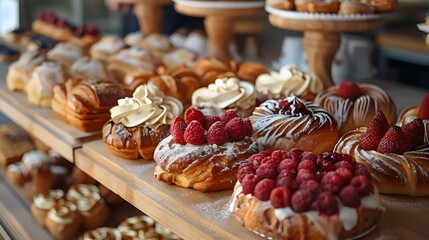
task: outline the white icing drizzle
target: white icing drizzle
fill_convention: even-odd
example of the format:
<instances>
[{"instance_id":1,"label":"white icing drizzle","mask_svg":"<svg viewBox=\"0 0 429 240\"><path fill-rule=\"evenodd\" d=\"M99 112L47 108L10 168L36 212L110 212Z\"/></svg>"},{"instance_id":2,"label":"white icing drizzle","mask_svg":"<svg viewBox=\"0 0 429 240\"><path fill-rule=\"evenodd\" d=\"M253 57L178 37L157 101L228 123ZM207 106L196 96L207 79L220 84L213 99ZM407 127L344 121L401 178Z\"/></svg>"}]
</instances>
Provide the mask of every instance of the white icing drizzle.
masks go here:
<instances>
[{"instance_id":1,"label":"white icing drizzle","mask_svg":"<svg viewBox=\"0 0 429 240\"><path fill-rule=\"evenodd\" d=\"M49 218L55 222L63 224L69 224L73 222L76 216L77 210L76 205L71 202L65 202L61 205L55 206L51 208L48 214L48 218Z\"/></svg>"},{"instance_id":2,"label":"white icing drizzle","mask_svg":"<svg viewBox=\"0 0 429 240\"><path fill-rule=\"evenodd\" d=\"M97 186L90 184L81 184L77 185L71 186L67 194L70 197L75 200L92 196L94 192L99 193L99 190Z\"/></svg>"},{"instance_id":3,"label":"white icing drizzle","mask_svg":"<svg viewBox=\"0 0 429 240\"><path fill-rule=\"evenodd\" d=\"M140 68L154 69L155 67L155 60L149 51L143 49L133 48L127 48L129 49L124 49L120 51L112 57L109 61L110 63L113 59L114 60L120 61L135 67Z\"/></svg>"},{"instance_id":4,"label":"white icing drizzle","mask_svg":"<svg viewBox=\"0 0 429 240\"><path fill-rule=\"evenodd\" d=\"M106 227L102 227L84 233L83 240L121 240L122 238L121 232L118 229Z\"/></svg>"},{"instance_id":5,"label":"white icing drizzle","mask_svg":"<svg viewBox=\"0 0 429 240\"><path fill-rule=\"evenodd\" d=\"M40 193L36 195L33 199L33 202L37 208L47 210L51 209L56 203L62 204L63 203L64 191L60 190L61 189L57 189L55 190L51 190L46 194Z\"/></svg>"}]
</instances>

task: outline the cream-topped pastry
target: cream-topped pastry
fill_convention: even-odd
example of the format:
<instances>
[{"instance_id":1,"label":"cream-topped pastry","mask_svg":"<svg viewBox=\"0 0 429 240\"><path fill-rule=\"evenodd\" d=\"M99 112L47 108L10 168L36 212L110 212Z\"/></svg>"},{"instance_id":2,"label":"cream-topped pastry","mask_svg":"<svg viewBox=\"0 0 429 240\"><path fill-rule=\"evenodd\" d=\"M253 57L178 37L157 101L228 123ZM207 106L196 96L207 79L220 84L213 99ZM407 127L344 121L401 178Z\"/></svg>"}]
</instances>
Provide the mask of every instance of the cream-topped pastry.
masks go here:
<instances>
[{"instance_id":1,"label":"cream-topped pastry","mask_svg":"<svg viewBox=\"0 0 429 240\"><path fill-rule=\"evenodd\" d=\"M281 68L279 72L272 71L272 72L260 75L258 77L256 80L256 91L265 95L269 98L274 99L284 98L289 96L294 95L304 100L312 101L316 95L318 93L323 90L323 83L320 79L313 75L305 73L299 70L296 66L292 65L288 65Z\"/></svg>"},{"instance_id":2,"label":"cream-topped pastry","mask_svg":"<svg viewBox=\"0 0 429 240\"><path fill-rule=\"evenodd\" d=\"M67 239L75 235L79 229L81 222L80 216L76 206L73 202L66 201L62 204L58 204L51 208L46 218L46 226L49 231L58 239Z\"/></svg>"},{"instance_id":3,"label":"cream-topped pastry","mask_svg":"<svg viewBox=\"0 0 429 240\"><path fill-rule=\"evenodd\" d=\"M152 84L140 85L134 92L132 98L125 98L118 100L118 105L110 109L112 119L114 123L121 123L127 127L134 127L138 125L143 124L151 129L155 129L164 124L171 124L175 117L179 116L183 111L183 106L181 102L175 98L167 96L154 85Z\"/></svg>"},{"instance_id":4,"label":"cream-topped pastry","mask_svg":"<svg viewBox=\"0 0 429 240\"><path fill-rule=\"evenodd\" d=\"M83 227L87 230L94 229L103 226L104 222L108 215L108 209L106 205L99 192L91 192L91 195L86 195L80 198L78 198L76 203L78 211L79 211L83 218Z\"/></svg>"},{"instance_id":5,"label":"cream-topped pastry","mask_svg":"<svg viewBox=\"0 0 429 240\"><path fill-rule=\"evenodd\" d=\"M196 54L190 51L183 49L178 49L176 50L166 54L162 57L162 62L166 67L171 68L176 67L182 65L188 66L192 66L197 56Z\"/></svg>"},{"instance_id":6,"label":"cream-topped pastry","mask_svg":"<svg viewBox=\"0 0 429 240\"><path fill-rule=\"evenodd\" d=\"M54 189L56 190L50 190L46 193L40 193L33 197L33 203L36 207L40 209L49 210L57 204L61 204L64 199L63 200L64 195L64 191L63 191L59 189Z\"/></svg>"},{"instance_id":7,"label":"cream-topped pastry","mask_svg":"<svg viewBox=\"0 0 429 240\"><path fill-rule=\"evenodd\" d=\"M338 138L338 125L334 118L325 110L319 106L310 102L305 102L295 97L289 97L283 100L268 100L255 109L253 113L250 117L254 130L253 137L264 146L264 149L268 150L283 149L288 150L294 147L297 147L306 151L311 151L317 154L332 150Z\"/></svg>"},{"instance_id":8,"label":"cream-topped pastry","mask_svg":"<svg viewBox=\"0 0 429 240\"><path fill-rule=\"evenodd\" d=\"M94 193L99 193L99 189L97 186L90 184L78 184L76 185L72 185L66 195L67 200L77 203L79 199L87 198L92 197Z\"/></svg>"},{"instance_id":9,"label":"cream-topped pastry","mask_svg":"<svg viewBox=\"0 0 429 240\"><path fill-rule=\"evenodd\" d=\"M92 78L107 80L111 80L114 81L114 78L105 65L101 60L87 57L82 57L75 61L71 67L71 74L76 77L81 77L85 79Z\"/></svg>"},{"instance_id":10,"label":"cream-topped pastry","mask_svg":"<svg viewBox=\"0 0 429 240\"><path fill-rule=\"evenodd\" d=\"M234 77L230 78L226 78L218 79L207 87L198 89L192 94L192 105L201 109L209 109L211 108L224 110L231 109L235 109L239 115L244 116L239 113L242 113L248 116L255 106L256 102L256 94L254 85L250 82L242 81Z\"/></svg>"},{"instance_id":11,"label":"cream-topped pastry","mask_svg":"<svg viewBox=\"0 0 429 240\"><path fill-rule=\"evenodd\" d=\"M147 231L155 226L155 220L150 217L143 215L141 216L137 216L128 218L121 222L117 228L124 236L133 237L138 237L141 231L143 233Z\"/></svg>"},{"instance_id":12,"label":"cream-topped pastry","mask_svg":"<svg viewBox=\"0 0 429 240\"><path fill-rule=\"evenodd\" d=\"M121 232L117 229L116 228L104 227L86 231L81 238L83 240L119 240L123 239L122 236Z\"/></svg>"}]
</instances>

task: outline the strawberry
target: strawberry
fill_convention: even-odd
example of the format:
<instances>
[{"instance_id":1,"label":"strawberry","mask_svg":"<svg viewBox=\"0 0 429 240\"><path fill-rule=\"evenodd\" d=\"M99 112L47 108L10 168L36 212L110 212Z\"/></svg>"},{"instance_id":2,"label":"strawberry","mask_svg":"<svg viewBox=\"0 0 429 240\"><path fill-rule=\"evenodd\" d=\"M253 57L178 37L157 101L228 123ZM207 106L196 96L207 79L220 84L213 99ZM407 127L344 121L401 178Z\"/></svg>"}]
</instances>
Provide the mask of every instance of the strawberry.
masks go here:
<instances>
[{"instance_id":1,"label":"strawberry","mask_svg":"<svg viewBox=\"0 0 429 240\"><path fill-rule=\"evenodd\" d=\"M195 145L202 145L206 143L206 140L205 131L201 123L195 120L192 120L188 125L184 133L184 140L188 143Z\"/></svg>"},{"instance_id":2,"label":"strawberry","mask_svg":"<svg viewBox=\"0 0 429 240\"><path fill-rule=\"evenodd\" d=\"M422 119L423 120L429 119L429 93L425 95L420 105L418 113L418 117Z\"/></svg>"},{"instance_id":3,"label":"strawberry","mask_svg":"<svg viewBox=\"0 0 429 240\"><path fill-rule=\"evenodd\" d=\"M208 130L213 123L220 121L220 117L216 116L206 116L206 126Z\"/></svg>"},{"instance_id":4,"label":"strawberry","mask_svg":"<svg viewBox=\"0 0 429 240\"><path fill-rule=\"evenodd\" d=\"M423 144L424 142L424 126L423 122L420 118L416 118L418 119L415 119L411 122L403 126L402 125L402 130L410 139L413 147L419 146Z\"/></svg>"},{"instance_id":5,"label":"strawberry","mask_svg":"<svg viewBox=\"0 0 429 240\"><path fill-rule=\"evenodd\" d=\"M389 129L381 140L377 148L377 151L381 153L392 153L401 154L406 151L412 149L412 145L411 141L408 136L404 133L400 127L396 126L394 126Z\"/></svg>"},{"instance_id":6,"label":"strawberry","mask_svg":"<svg viewBox=\"0 0 429 240\"><path fill-rule=\"evenodd\" d=\"M177 143L184 145L186 144L184 137L185 130L187 126L184 120L180 117L176 117L170 127L170 133L173 137L173 140Z\"/></svg>"},{"instance_id":7,"label":"strawberry","mask_svg":"<svg viewBox=\"0 0 429 240\"><path fill-rule=\"evenodd\" d=\"M226 132L227 130L228 136L230 141L239 141L243 140L246 136L247 132L246 134L245 124L243 120L243 119L236 117L228 121L228 122L225 126Z\"/></svg>"},{"instance_id":8,"label":"strawberry","mask_svg":"<svg viewBox=\"0 0 429 240\"><path fill-rule=\"evenodd\" d=\"M228 135L222 122L218 121L211 125L207 133L207 140L209 144L211 144L222 145L228 141Z\"/></svg>"},{"instance_id":9,"label":"strawberry","mask_svg":"<svg viewBox=\"0 0 429 240\"><path fill-rule=\"evenodd\" d=\"M355 82L351 81L346 81L344 82L343 82L338 86L337 95L343 98L345 98L349 99L353 101L357 99L358 97L362 95L362 91L358 85Z\"/></svg>"},{"instance_id":10,"label":"strawberry","mask_svg":"<svg viewBox=\"0 0 429 240\"><path fill-rule=\"evenodd\" d=\"M384 112L379 111L374 117L371 121L366 131L365 137L361 138L361 139L359 143L359 147L365 150L375 150L377 147L381 139L387 131L389 127L388 121L383 113Z\"/></svg>"},{"instance_id":11,"label":"strawberry","mask_svg":"<svg viewBox=\"0 0 429 240\"><path fill-rule=\"evenodd\" d=\"M220 119L221 119L221 121L225 124L227 123L232 119L236 117L237 117L236 112L233 110L228 110L224 112Z\"/></svg>"},{"instance_id":12,"label":"strawberry","mask_svg":"<svg viewBox=\"0 0 429 240\"><path fill-rule=\"evenodd\" d=\"M206 118L202 112L192 107L190 107L185 111L185 115L184 119L186 123L187 124L188 124L192 121L195 120L201 123L202 126L205 127L207 122Z\"/></svg>"}]
</instances>

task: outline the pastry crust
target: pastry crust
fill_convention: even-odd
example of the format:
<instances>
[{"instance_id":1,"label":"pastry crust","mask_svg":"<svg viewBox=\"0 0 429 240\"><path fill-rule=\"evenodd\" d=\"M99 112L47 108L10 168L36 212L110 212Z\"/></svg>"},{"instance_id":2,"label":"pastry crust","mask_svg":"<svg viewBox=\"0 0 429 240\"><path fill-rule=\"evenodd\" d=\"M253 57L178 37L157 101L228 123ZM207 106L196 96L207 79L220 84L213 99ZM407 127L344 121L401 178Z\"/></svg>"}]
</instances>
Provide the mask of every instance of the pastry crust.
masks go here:
<instances>
[{"instance_id":1,"label":"pastry crust","mask_svg":"<svg viewBox=\"0 0 429 240\"><path fill-rule=\"evenodd\" d=\"M31 139L24 130L19 127L15 124L2 124L0 127L0 165L7 166L12 163L19 161L25 153L31 151L35 149L35 147Z\"/></svg>"},{"instance_id":2,"label":"pastry crust","mask_svg":"<svg viewBox=\"0 0 429 240\"><path fill-rule=\"evenodd\" d=\"M65 204L58 205L54 207L49 211L46 221L46 226L49 231L58 239L68 239L76 234L81 224L81 217L78 212L75 204L68 202L63 203Z\"/></svg>"},{"instance_id":3,"label":"pastry crust","mask_svg":"<svg viewBox=\"0 0 429 240\"><path fill-rule=\"evenodd\" d=\"M340 5L340 1L332 0L333 1L317 0L301 0L299 1L295 1L296 10L301 12L320 13L337 13L339 9Z\"/></svg>"}]
</instances>

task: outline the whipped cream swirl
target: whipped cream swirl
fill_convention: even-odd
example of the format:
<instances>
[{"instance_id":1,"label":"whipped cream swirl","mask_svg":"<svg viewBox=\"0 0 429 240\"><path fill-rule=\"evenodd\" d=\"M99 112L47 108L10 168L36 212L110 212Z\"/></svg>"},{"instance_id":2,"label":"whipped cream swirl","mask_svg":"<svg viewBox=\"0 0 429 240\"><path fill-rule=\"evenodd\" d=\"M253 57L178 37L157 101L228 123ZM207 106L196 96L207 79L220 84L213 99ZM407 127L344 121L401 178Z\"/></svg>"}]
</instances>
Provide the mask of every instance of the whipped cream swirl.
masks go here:
<instances>
[{"instance_id":1,"label":"whipped cream swirl","mask_svg":"<svg viewBox=\"0 0 429 240\"><path fill-rule=\"evenodd\" d=\"M256 90L261 93L271 95L272 98L278 98L285 97L293 95L303 98L310 94L316 94L323 90L323 83L320 79L313 75L308 74L301 71L294 65L288 65L281 68L279 72L272 71L272 72L260 75L256 81Z\"/></svg>"},{"instance_id":2,"label":"whipped cream swirl","mask_svg":"<svg viewBox=\"0 0 429 240\"><path fill-rule=\"evenodd\" d=\"M128 127L134 127L143 124L152 129L155 129L164 124L171 124L175 117L179 116L183 111L183 106L181 102L175 98L167 96L156 86L152 84L138 86L135 91L132 98L125 98L118 100L118 105L110 109L111 117L114 123L121 123Z\"/></svg>"},{"instance_id":3,"label":"whipped cream swirl","mask_svg":"<svg viewBox=\"0 0 429 240\"><path fill-rule=\"evenodd\" d=\"M57 205L51 208L48 214L48 218L55 222L63 224L69 224L73 222L77 215L77 208L75 204L71 202L64 202L63 204L59 205Z\"/></svg>"},{"instance_id":4,"label":"whipped cream swirl","mask_svg":"<svg viewBox=\"0 0 429 240\"><path fill-rule=\"evenodd\" d=\"M40 209L48 210L52 208L57 203L62 204L64 200L63 198L64 196L64 191L60 190L61 189L57 189L55 190L51 190L50 189L48 193L40 193L36 195L33 199L33 202L36 207Z\"/></svg>"},{"instance_id":5,"label":"whipped cream swirl","mask_svg":"<svg viewBox=\"0 0 429 240\"><path fill-rule=\"evenodd\" d=\"M198 89L193 93L192 98L192 104L196 106L201 108L206 107L216 106L222 109L238 107L246 108L250 108L254 106L256 101L255 87L252 83L240 80L236 78L224 78L220 79L216 79L215 83L211 84L206 88L202 88Z\"/></svg>"}]
</instances>

